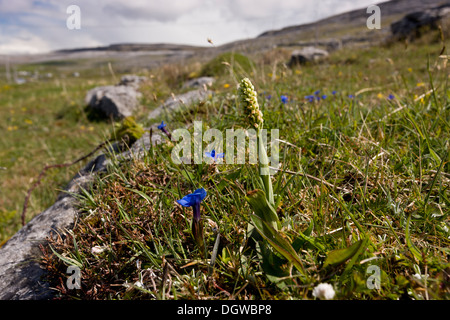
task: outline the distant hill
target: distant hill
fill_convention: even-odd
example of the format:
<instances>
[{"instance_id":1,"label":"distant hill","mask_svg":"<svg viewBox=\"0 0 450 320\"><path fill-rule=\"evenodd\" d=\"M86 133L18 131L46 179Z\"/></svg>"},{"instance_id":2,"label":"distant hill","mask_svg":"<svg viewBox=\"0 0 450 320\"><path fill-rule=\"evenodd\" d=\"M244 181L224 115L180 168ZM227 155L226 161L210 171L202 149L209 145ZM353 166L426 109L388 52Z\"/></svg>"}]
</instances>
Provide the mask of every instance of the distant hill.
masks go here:
<instances>
[{"instance_id":1,"label":"distant hill","mask_svg":"<svg viewBox=\"0 0 450 320\"><path fill-rule=\"evenodd\" d=\"M311 23L292 26L276 30L268 30L254 38L244 39L217 46L197 46L178 44L159 43L155 44L135 43L121 43L98 47L66 49L44 54L21 56L8 56L9 61L13 63L27 63L66 59L95 58L106 58L127 59L130 64L129 58L133 57L135 63L147 64L148 59L144 55L151 56L154 61L157 55L157 63L161 63L187 57L194 55L207 57L227 51L237 50L246 53L258 52L276 47L300 47L310 45L321 46L331 50L347 45L362 46L372 45L378 41L381 41L390 35L390 24L399 20L410 13L445 4L450 4L450 0L392 0L377 4L381 11L381 29L369 30L365 24L370 14L366 13L366 8L362 8L336 15ZM0 63L7 56L0 56Z\"/></svg>"},{"instance_id":2,"label":"distant hill","mask_svg":"<svg viewBox=\"0 0 450 320\"><path fill-rule=\"evenodd\" d=\"M107 46L93 47L79 48L69 49L65 49L54 51L60 53L71 53L91 51L113 51L117 52L150 51L182 51L186 50L193 51L206 48L204 47L187 45L177 44L171 44L163 43L151 44L129 43L122 43L118 44L112 44Z\"/></svg>"},{"instance_id":3,"label":"distant hill","mask_svg":"<svg viewBox=\"0 0 450 320\"><path fill-rule=\"evenodd\" d=\"M278 30L269 30L264 32L255 38L234 41L214 48L179 44L169 44L165 43L153 44L142 44L134 43L112 44L108 46L89 48L82 48L59 50L55 52L60 53L71 53L91 51L133 52L140 51L167 51L171 52L182 51L188 51L193 52L208 49L221 52L230 50L234 48L245 49L249 51L259 50L276 46L291 46L309 44L316 42L320 45L335 40L339 40L344 44L354 42L364 42L382 38L390 32L389 27L391 23L410 13L423 10L450 2L441 0L392 0L376 4L380 7L382 28L381 30L369 30L366 26L366 22L369 15L366 11L367 8L363 8L336 15L311 23L286 27Z\"/></svg>"},{"instance_id":4,"label":"distant hill","mask_svg":"<svg viewBox=\"0 0 450 320\"><path fill-rule=\"evenodd\" d=\"M366 26L366 21L369 16L366 12L366 8L362 8L326 18L313 23L287 27L279 30L274 30L266 31L257 37L278 36L291 33L301 32L322 26L336 26L336 24L342 25L342 28L348 28L349 25L360 25L364 27ZM402 16L415 11L419 11L446 3L450 3L450 1L434 0L392 0L375 4L380 7L381 15L381 20L391 21L393 17Z\"/></svg>"},{"instance_id":5,"label":"distant hill","mask_svg":"<svg viewBox=\"0 0 450 320\"><path fill-rule=\"evenodd\" d=\"M366 12L367 7L332 16L312 23L298 25L286 27L278 30L269 30L252 39L247 39L234 42L221 46L221 50L225 51L235 48L243 50L251 51L268 49L272 47L283 46L294 47L292 46L322 45L332 49L336 47L336 42L339 46L348 44L355 45L370 45L374 42L383 40L390 35L390 24L401 19L406 15L410 13L423 10L445 4L450 4L450 0L392 0L387 2L373 3L380 7L381 15L381 29L368 29L366 23L370 15Z\"/></svg>"}]
</instances>

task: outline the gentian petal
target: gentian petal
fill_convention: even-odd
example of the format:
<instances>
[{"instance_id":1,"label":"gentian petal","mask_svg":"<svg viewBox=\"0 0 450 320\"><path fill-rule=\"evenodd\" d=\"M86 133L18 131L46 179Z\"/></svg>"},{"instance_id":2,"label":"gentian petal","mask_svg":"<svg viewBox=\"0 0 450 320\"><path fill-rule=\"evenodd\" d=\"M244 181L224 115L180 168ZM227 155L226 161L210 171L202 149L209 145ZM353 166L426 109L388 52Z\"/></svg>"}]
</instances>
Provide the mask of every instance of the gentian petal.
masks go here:
<instances>
[{"instance_id":1,"label":"gentian petal","mask_svg":"<svg viewBox=\"0 0 450 320\"><path fill-rule=\"evenodd\" d=\"M161 130L165 127L166 127L166 123L165 125L163 120L160 125L159 124L157 128Z\"/></svg>"},{"instance_id":2,"label":"gentian petal","mask_svg":"<svg viewBox=\"0 0 450 320\"><path fill-rule=\"evenodd\" d=\"M206 190L202 188L195 190L192 194L185 195L182 199L176 201L180 204L185 207L190 207L200 203L206 196Z\"/></svg>"},{"instance_id":3,"label":"gentian petal","mask_svg":"<svg viewBox=\"0 0 450 320\"><path fill-rule=\"evenodd\" d=\"M195 190L193 194L194 195L198 196L199 198L198 202L200 202L206 197L207 193L205 189L204 188L200 188L200 189Z\"/></svg>"},{"instance_id":4,"label":"gentian petal","mask_svg":"<svg viewBox=\"0 0 450 320\"><path fill-rule=\"evenodd\" d=\"M190 197L187 197L187 196L179 200L176 201L181 205L185 207L189 207L192 206L190 199Z\"/></svg>"}]
</instances>

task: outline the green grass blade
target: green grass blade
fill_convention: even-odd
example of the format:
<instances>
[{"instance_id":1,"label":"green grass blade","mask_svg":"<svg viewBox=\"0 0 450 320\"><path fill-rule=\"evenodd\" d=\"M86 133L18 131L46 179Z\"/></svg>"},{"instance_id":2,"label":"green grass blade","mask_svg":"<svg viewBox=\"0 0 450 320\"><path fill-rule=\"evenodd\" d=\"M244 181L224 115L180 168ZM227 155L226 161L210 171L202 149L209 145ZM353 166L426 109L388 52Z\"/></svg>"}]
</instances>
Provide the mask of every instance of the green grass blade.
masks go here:
<instances>
[{"instance_id":1,"label":"green grass blade","mask_svg":"<svg viewBox=\"0 0 450 320\"><path fill-rule=\"evenodd\" d=\"M69 266L73 265L74 266L78 266L76 267L82 268L83 266L84 265L80 262L74 259L67 257L65 257L60 254L54 250L52 246L50 246L50 248L55 255Z\"/></svg>"}]
</instances>

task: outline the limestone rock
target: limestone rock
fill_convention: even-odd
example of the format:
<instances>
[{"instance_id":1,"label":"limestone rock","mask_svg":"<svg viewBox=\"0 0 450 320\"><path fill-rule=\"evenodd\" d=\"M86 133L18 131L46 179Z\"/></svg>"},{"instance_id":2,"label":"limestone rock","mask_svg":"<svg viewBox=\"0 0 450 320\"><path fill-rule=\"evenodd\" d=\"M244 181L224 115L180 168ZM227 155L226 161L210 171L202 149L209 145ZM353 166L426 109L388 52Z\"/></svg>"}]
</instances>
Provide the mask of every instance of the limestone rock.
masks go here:
<instances>
[{"instance_id":1,"label":"limestone rock","mask_svg":"<svg viewBox=\"0 0 450 320\"><path fill-rule=\"evenodd\" d=\"M421 31L424 27L428 27L432 29L436 29L439 21L450 14L450 4L445 4L440 6L421 11L414 12L406 15L400 20L391 24L390 28L391 28L392 37L399 40L406 39L413 40L419 36L420 36Z\"/></svg>"},{"instance_id":2,"label":"limestone rock","mask_svg":"<svg viewBox=\"0 0 450 320\"><path fill-rule=\"evenodd\" d=\"M214 93L209 90L200 89L196 89L198 90L193 90L177 96L172 97L165 101L164 104L158 107L149 114L148 119L154 119L166 112L170 113L177 110L183 106L183 105L188 106L196 102L205 100L209 96Z\"/></svg>"},{"instance_id":3,"label":"limestone rock","mask_svg":"<svg viewBox=\"0 0 450 320\"><path fill-rule=\"evenodd\" d=\"M48 237L52 237L57 233L72 229L76 218L78 214L76 208L77 201L73 194L80 193L81 187L86 188L92 182L96 174L105 171L110 161L103 153L86 165L69 183L65 192L61 193L53 205L32 219L0 248L0 300L38 300L53 299L55 292L43 278L46 273L40 262L42 257L39 245L45 245ZM130 149L118 155L119 159L129 159L133 157L142 157L150 145L150 135L144 135L132 145ZM153 133L151 143L156 144L161 142L161 135Z\"/></svg>"},{"instance_id":4,"label":"limestone rock","mask_svg":"<svg viewBox=\"0 0 450 320\"><path fill-rule=\"evenodd\" d=\"M324 58L328 57L328 52L325 50L316 47L308 46L310 47L306 47L299 50L294 50L291 55L291 58L288 64L290 68L291 67L294 66L298 64L304 64L308 62L314 62Z\"/></svg>"},{"instance_id":5,"label":"limestone rock","mask_svg":"<svg viewBox=\"0 0 450 320\"><path fill-rule=\"evenodd\" d=\"M114 86L104 86L93 88L86 94L85 101L87 105L96 110L100 111L108 117L112 117L115 119L122 119L132 115L139 105L139 100L141 95L133 86L119 85Z\"/></svg>"},{"instance_id":6,"label":"limestone rock","mask_svg":"<svg viewBox=\"0 0 450 320\"><path fill-rule=\"evenodd\" d=\"M126 75L122 76L120 82L119 81L118 85L126 86L130 86L136 89L137 90L142 83L143 82L147 80L147 78L143 76L139 76L130 74L131 75Z\"/></svg>"},{"instance_id":7,"label":"limestone rock","mask_svg":"<svg viewBox=\"0 0 450 320\"><path fill-rule=\"evenodd\" d=\"M0 248L0 300L29 300L48 299L52 297L52 291L47 283L41 279L45 272L40 263L41 253L39 245L45 243L47 238L62 230L71 228L77 214L74 205L76 200L73 196L67 193L61 193L55 203L50 207L32 219ZM105 169L107 160L103 154L94 160L79 172L69 184L66 190L72 192L76 192L81 187L85 187L91 180L94 174Z\"/></svg>"},{"instance_id":8,"label":"limestone rock","mask_svg":"<svg viewBox=\"0 0 450 320\"><path fill-rule=\"evenodd\" d=\"M184 83L183 88L203 88L204 86L209 87L212 85L215 79L212 77L201 77L193 79L192 79Z\"/></svg>"}]
</instances>

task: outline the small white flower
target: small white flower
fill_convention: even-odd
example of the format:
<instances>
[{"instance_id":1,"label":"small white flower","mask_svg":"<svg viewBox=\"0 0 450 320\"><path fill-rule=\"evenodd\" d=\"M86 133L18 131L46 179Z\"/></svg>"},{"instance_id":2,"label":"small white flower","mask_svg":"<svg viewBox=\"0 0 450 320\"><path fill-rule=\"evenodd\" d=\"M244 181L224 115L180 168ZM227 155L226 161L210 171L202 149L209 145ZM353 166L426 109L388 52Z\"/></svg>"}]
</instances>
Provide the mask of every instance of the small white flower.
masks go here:
<instances>
[{"instance_id":1,"label":"small white flower","mask_svg":"<svg viewBox=\"0 0 450 320\"><path fill-rule=\"evenodd\" d=\"M333 299L335 295L335 290L334 292L333 286L327 283L322 283L318 285L313 289L312 295L317 298L323 300L331 300Z\"/></svg>"},{"instance_id":2,"label":"small white flower","mask_svg":"<svg viewBox=\"0 0 450 320\"><path fill-rule=\"evenodd\" d=\"M97 246L95 246L91 248L91 253L94 254L98 254L102 253L105 249L105 247Z\"/></svg>"},{"instance_id":3,"label":"small white flower","mask_svg":"<svg viewBox=\"0 0 450 320\"><path fill-rule=\"evenodd\" d=\"M423 281L421 280L426 281L427 281L427 280L429 276L429 274L421 274L417 273L411 276L416 280Z\"/></svg>"}]
</instances>

